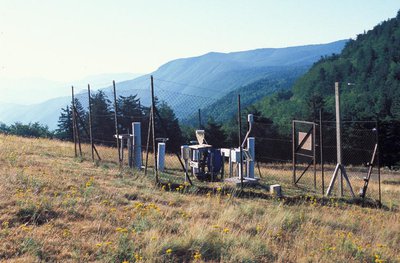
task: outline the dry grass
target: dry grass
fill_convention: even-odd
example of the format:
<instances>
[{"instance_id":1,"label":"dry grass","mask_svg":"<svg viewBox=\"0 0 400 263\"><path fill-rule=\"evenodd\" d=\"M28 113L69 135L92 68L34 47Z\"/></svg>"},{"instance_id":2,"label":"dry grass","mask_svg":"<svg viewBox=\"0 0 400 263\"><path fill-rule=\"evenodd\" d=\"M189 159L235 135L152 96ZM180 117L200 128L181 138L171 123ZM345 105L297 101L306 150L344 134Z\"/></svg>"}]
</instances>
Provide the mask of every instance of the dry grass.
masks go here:
<instances>
[{"instance_id":1,"label":"dry grass","mask_svg":"<svg viewBox=\"0 0 400 263\"><path fill-rule=\"evenodd\" d=\"M100 146L99 151L105 161L95 165L87 160L73 159L73 144L41 139L27 139L0 135L0 260L10 262L33 262L37 261L60 262L188 262L192 261L233 262L400 262L400 215L398 208L400 193L398 184L383 184L383 192L392 199L385 209L366 208L332 199L322 205L314 196L288 204L283 200L271 198L237 198L224 191L224 185L215 184L223 189L204 195L189 194L187 188L169 191L154 185L153 178L145 178L142 173L120 171L114 161L114 150ZM290 172L264 167L262 171L267 183L286 176ZM397 180L395 176L390 180Z\"/></svg>"}]
</instances>

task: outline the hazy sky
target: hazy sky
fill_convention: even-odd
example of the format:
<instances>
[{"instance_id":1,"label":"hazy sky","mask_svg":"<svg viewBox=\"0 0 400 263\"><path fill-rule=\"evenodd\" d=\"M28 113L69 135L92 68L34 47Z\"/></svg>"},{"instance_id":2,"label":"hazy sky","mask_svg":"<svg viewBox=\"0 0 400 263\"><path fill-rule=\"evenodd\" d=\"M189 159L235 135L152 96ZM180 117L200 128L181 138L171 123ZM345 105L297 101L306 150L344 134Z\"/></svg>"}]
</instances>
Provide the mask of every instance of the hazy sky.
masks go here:
<instances>
[{"instance_id":1,"label":"hazy sky","mask_svg":"<svg viewBox=\"0 0 400 263\"><path fill-rule=\"evenodd\" d=\"M146 73L156 69L160 65L172 59L199 55L212 51L226 52L267 47L281 47L317 43L325 43L341 39L354 38L357 34L370 29L379 22L396 16L400 4L398 0L239 0L72 0L0 0L0 78L38 77L56 81L67 81L95 74L125 72Z\"/></svg>"}]
</instances>

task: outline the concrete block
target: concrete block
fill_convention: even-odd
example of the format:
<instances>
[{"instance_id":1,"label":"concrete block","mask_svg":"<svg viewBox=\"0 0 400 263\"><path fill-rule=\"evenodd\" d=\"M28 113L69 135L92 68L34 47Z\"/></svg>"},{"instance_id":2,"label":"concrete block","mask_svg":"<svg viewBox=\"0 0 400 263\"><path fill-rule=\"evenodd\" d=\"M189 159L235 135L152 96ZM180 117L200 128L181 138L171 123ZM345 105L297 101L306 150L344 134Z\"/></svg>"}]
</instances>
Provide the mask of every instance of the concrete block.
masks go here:
<instances>
[{"instance_id":1,"label":"concrete block","mask_svg":"<svg viewBox=\"0 0 400 263\"><path fill-rule=\"evenodd\" d=\"M281 186L278 184L274 184L276 185L271 185L270 188L270 192L273 196L274 195L278 197L281 197L282 195Z\"/></svg>"}]
</instances>

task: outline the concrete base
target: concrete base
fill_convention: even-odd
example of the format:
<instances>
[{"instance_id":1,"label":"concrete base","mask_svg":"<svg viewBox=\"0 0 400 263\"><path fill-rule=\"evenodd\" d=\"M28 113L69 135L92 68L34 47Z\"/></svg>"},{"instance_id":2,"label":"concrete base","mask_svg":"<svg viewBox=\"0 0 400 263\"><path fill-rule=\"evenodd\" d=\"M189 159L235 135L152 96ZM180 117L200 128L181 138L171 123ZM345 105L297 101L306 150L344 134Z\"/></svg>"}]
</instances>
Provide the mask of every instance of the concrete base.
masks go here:
<instances>
[{"instance_id":1,"label":"concrete base","mask_svg":"<svg viewBox=\"0 0 400 263\"><path fill-rule=\"evenodd\" d=\"M254 185L258 184L259 178L255 178L245 177L243 179L243 184L246 185ZM240 177L232 177L230 178L226 178L224 181L228 183L232 183L237 185L235 186L239 186L241 185L241 181Z\"/></svg>"},{"instance_id":2,"label":"concrete base","mask_svg":"<svg viewBox=\"0 0 400 263\"><path fill-rule=\"evenodd\" d=\"M276 185L271 185L270 188L270 192L273 196L274 195L278 197L281 197L282 195L281 186L278 184L274 184Z\"/></svg>"}]
</instances>

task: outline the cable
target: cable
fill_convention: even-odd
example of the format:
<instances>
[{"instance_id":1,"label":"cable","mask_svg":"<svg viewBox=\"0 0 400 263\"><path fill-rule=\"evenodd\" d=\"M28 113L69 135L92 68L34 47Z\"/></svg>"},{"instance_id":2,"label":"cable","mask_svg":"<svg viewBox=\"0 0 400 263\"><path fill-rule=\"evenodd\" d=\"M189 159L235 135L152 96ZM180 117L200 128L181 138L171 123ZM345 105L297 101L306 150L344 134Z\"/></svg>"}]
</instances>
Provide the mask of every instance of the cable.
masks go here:
<instances>
[{"instance_id":1,"label":"cable","mask_svg":"<svg viewBox=\"0 0 400 263\"><path fill-rule=\"evenodd\" d=\"M191 97L195 97L205 99L211 99L216 101L219 99L210 97L205 97L198 95L184 93L175 91L171 91L165 90L159 86L155 84L153 85L157 88L158 88L157 92L162 91L167 93L168 94L175 94Z\"/></svg>"},{"instance_id":2,"label":"cable","mask_svg":"<svg viewBox=\"0 0 400 263\"><path fill-rule=\"evenodd\" d=\"M221 93L225 93L225 92L218 90L211 89L202 87L189 84L181 83L173 81L167 80L156 78L153 77L154 80L156 80L160 81L174 84L188 87L191 87L203 90L208 90L214 92Z\"/></svg>"}]
</instances>

